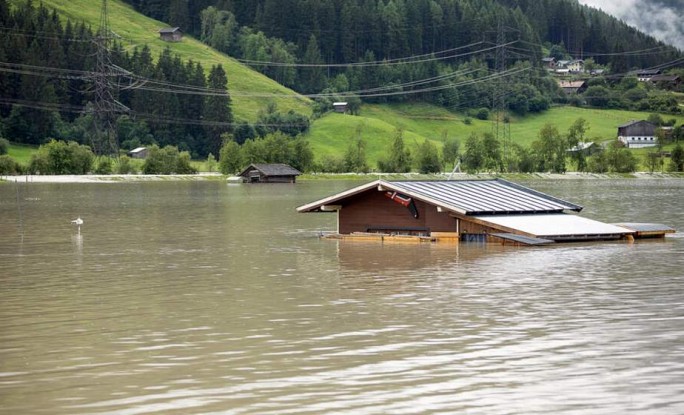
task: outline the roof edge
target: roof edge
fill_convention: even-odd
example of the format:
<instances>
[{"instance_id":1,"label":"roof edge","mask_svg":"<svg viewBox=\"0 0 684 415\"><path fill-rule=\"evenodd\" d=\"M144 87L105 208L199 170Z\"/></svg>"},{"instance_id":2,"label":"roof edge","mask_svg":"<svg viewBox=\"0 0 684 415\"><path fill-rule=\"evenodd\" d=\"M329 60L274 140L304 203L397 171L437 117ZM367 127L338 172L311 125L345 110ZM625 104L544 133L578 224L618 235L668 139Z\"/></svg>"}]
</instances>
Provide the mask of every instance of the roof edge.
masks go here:
<instances>
[{"instance_id":1,"label":"roof edge","mask_svg":"<svg viewBox=\"0 0 684 415\"><path fill-rule=\"evenodd\" d=\"M557 203L564 204L570 207L568 210L579 212L583 210L583 206L575 204L559 198L546 194L516 183L511 182L507 180L499 178L496 178L495 180L507 186L511 187L515 189L524 191Z\"/></svg>"},{"instance_id":2,"label":"roof edge","mask_svg":"<svg viewBox=\"0 0 684 415\"><path fill-rule=\"evenodd\" d=\"M348 197L371 189L378 186L388 184L379 178L378 180L373 181L336 194L298 207L295 209L300 213L312 212L324 205L331 204Z\"/></svg>"}]
</instances>

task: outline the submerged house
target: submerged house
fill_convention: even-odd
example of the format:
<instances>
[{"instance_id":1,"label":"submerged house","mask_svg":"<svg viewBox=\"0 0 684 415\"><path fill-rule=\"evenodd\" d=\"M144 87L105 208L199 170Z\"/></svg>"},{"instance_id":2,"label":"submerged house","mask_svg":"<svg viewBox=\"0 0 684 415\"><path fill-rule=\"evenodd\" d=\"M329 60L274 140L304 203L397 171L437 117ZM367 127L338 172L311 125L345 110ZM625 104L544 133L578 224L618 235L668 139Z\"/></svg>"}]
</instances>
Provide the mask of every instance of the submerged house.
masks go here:
<instances>
[{"instance_id":1,"label":"submerged house","mask_svg":"<svg viewBox=\"0 0 684 415\"><path fill-rule=\"evenodd\" d=\"M374 181L299 207L298 212L334 212L337 216L337 233L334 237L356 237L365 238L402 236L420 238L431 241L440 240L508 243L518 245L537 245L557 242L628 239L639 237L661 237L675 230L661 225L628 224L620 225L609 224L581 217L568 212L580 212L583 207L502 179L488 180L444 181Z\"/></svg>"},{"instance_id":2,"label":"submerged house","mask_svg":"<svg viewBox=\"0 0 684 415\"><path fill-rule=\"evenodd\" d=\"M295 183L297 176L301 175L301 172L291 166L284 164L252 164L239 174L243 178L243 182L256 183Z\"/></svg>"}]
</instances>

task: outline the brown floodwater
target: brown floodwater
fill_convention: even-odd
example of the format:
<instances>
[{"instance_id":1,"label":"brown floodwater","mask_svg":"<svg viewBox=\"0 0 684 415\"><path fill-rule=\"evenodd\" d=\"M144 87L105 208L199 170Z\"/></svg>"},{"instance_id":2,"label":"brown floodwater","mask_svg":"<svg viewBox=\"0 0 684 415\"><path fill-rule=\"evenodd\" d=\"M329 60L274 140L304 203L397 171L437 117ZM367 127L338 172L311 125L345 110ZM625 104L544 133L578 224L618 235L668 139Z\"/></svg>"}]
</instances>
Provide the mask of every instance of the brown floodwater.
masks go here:
<instances>
[{"instance_id":1,"label":"brown floodwater","mask_svg":"<svg viewBox=\"0 0 684 415\"><path fill-rule=\"evenodd\" d=\"M524 184L584 206L583 216L610 222L660 222L681 231L663 241L564 244L537 249L473 244L449 245L353 243L319 239L319 233L335 230L335 214L297 214L295 207L360 183L339 181L305 181L292 185L247 185L218 182L182 182L0 185L0 414L439 414L549 414L684 413L684 233L684 179L540 180ZM69 222L79 216L85 221L80 230Z\"/></svg>"}]
</instances>

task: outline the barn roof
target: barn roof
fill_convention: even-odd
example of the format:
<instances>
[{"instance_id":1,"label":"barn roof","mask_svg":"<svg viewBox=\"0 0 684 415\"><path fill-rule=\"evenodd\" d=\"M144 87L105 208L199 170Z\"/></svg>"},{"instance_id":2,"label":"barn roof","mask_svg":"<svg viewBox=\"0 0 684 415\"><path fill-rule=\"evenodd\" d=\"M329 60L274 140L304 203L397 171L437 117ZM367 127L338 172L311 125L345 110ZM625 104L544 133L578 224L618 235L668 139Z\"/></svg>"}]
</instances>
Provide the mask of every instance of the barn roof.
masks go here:
<instances>
[{"instance_id":1,"label":"barn roof","mask_svg":"<svg viewBox=\"0 0 684 415\"><path fill-rule=\"evenodd\" d=\"M559 80L558 83L561 88L580 88L586 85L586 81L581 80L577 81L567 81Z\"/></svg>"},{"instance_id":2,"label":"barn roof","mask_svg":"<svg viewBox=\"0 0 684 415\"><path fill-rule=\"evenodd\" d=\"M618 128L622 128L629 127L634 125L643 124L647 124L655 126L653 127L657 126L649 121L643 120L631 120L631 121L624 124L618 126Z\"/></svg>"},{"instance_id":3,"label":"barn roof","mask_svg":"<svg viewBox=\"0 0 684 415\"><path fill-rule=\"evenodd\" d=\"M488 180L442 181L388 181L378 180L296 208L300 212L307 212L326 211L325 206L343 203L345 199L371 190L396 192L436 206L442 209L467 215L505 214L512 213L558 213L566 210L581 211L582 207L511 182L501 179Z\"/></svg>"},{"instance_id":4,"label":"barn roof","mask_svg":"<svg viewBox=\"0 0 684 415\"><path fill-rule=\"evenodd\" d=\"M173 28L163 28L159 30L159 33L163 34L170 33L181 32L181 30L179 27L175 27Z\"/></svg>"},{"instance_id":5,"label":"barn roof","mask_svg":"<svg viewBox=\"0 0 684 415\"><path fill-rule=\"evenodd\" d=\"M286 164L252 164L239 174L242 176L252 170L257 170L266 176L297 176L302 174L300 171Z\"/></svg>"}]
</instances>

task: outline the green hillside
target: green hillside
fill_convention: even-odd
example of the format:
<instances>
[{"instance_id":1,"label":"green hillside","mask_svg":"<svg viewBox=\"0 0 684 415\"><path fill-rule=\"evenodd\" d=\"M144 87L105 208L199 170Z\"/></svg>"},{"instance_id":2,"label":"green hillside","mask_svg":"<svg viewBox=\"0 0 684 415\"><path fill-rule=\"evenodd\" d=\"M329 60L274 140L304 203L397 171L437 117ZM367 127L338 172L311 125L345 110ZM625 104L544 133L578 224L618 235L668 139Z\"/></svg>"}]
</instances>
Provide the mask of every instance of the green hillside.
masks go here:
<instances>
[{"instance_id":1,"label":"green hillside","mask_svg":"<svg viewBox=\"0 0 684 415\"><path fill-rule=\"evenodd\" d=\"M147 44L156 58L166 46L186 60L191 59L202 64L207 72L212 65L221 64L227 73L229 84L228 88L233 100L233 112L238 120L256 121L257 112L271 102L275 102L281 110L293 109L301 113L310 114L309 100L225 55L188 36L184 36L183 41L176 43L164 42L159 39L158 29L169 26L138 13L130 6L118 0L112 0L108 2L109 19L111 30L121 37L124 47L128 50ZM100 21L101 1L93 0L41 0L46 6L57 10L60 15L75 21L82 20L96 29ZM261 97L265 94L284 95L281 97Z\"/></svg>"},{"instance_id":2,"label":"green hillside","mask_svg":"<svg viewBox=\"0 0 684 415\"><path fill-rule=\"evenodd\" d=\"M358 126L361 126L361 135L366 143L367 158L370 165L375 168L377 160L383 156L389 147L396 130L400 127L404 132L405 143L410 147L423 142L426 138L441 146L444 132L450 137L455 137L460 141L462 150L467 137L473 133L492 132L493 122L473 119L470 125L465 123L465 116L454 114L443 109L425 104L403 104L399 105L364 105L359 116L329 114L314 122L307 137L318 160L327 156L342 157L351 139L355 137ZM512 142L527 146L537 139L537 135L542 126L548 123L555 125L561 133L565 133L573 122L579 118L585 118L589 127L587 138L594 141L603 141L615 139L618 126L635 119L646 119L650 113L615 110L598 110L566 106L553 108L543 113L520 118L512 118L510 128ZM666 119L676 119L678 125L684 123L684 116L662 115Z\"/></svg>"}]
</instances>

